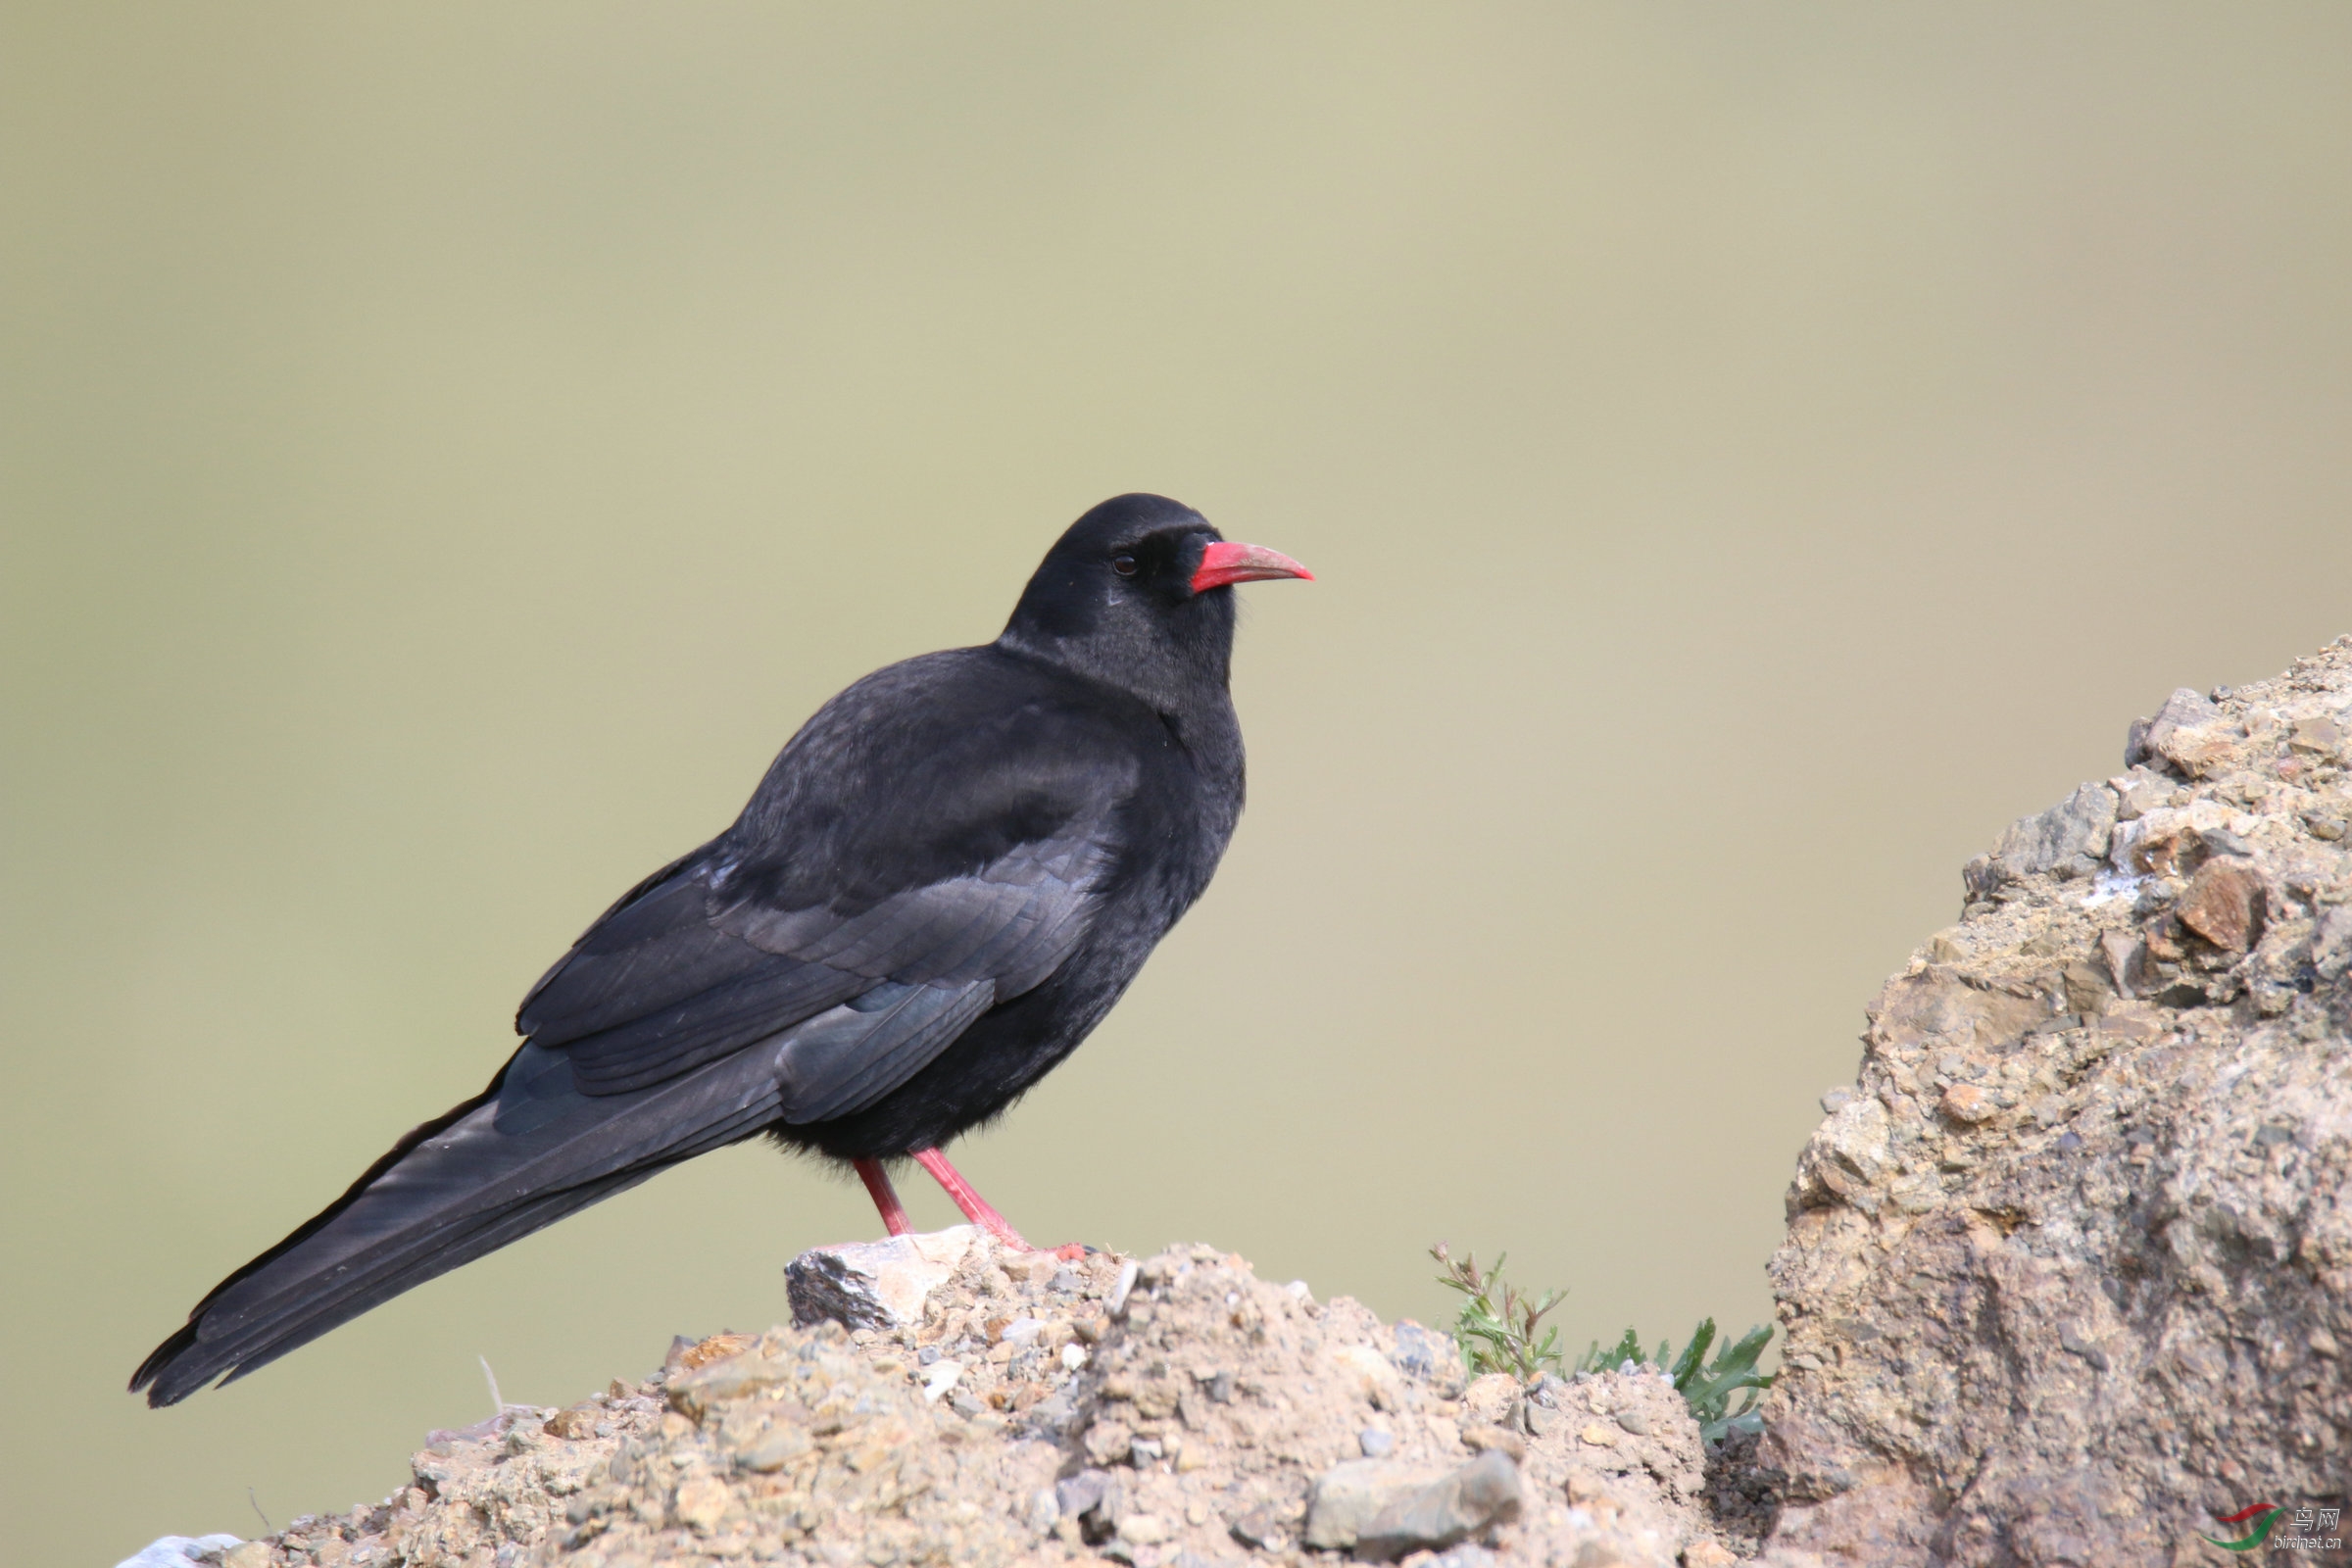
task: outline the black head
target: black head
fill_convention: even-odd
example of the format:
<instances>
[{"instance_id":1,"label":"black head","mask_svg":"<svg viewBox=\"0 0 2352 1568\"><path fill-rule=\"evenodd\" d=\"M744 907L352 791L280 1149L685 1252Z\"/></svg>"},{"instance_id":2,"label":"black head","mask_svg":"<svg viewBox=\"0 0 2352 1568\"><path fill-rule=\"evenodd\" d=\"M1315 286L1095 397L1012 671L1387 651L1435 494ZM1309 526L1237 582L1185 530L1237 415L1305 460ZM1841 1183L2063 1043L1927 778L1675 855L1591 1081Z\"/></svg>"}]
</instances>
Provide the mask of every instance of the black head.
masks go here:
<instances>
[{"instance_id":1,"label":"black head","mask_svg":"<svg viewBox=\"0 0 2352 1568\"><path fill-rule=\"evenodd\" d=\"M1140 493L1116 497L1090 510L1065 531L1032 575L999 643L1054 662L1170 707L1206 685L1221 693L1227 682L1235 618L1232 583L1275 577L1312 578L1306 568L1269 549L1226 542L1201 514L1170 499Z\"/></svg>"}]
</instances>

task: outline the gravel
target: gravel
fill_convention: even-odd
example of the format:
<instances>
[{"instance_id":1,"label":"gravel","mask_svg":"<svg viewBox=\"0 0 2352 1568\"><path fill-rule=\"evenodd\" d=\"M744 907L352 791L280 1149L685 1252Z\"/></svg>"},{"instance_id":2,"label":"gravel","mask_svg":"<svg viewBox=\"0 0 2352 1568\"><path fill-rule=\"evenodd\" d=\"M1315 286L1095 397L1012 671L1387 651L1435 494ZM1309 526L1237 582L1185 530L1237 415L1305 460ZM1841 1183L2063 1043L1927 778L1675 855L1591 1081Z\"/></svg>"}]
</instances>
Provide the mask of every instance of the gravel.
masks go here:
<instances>
[{"instance_id":1,"label":"gravel","mask_svg":"<svg viewBox=\"0 0 2352 1568\"><path fill-rule=\"evenodd\" d=\"M1587 1562L1668 1568L1694 1543L1721 1551L1754 1540L1713 1522L1696 1424L1653 1367L1524 1387L1509 1377L1467 1378L1449 1338L1409 1322L1386 1325L1355 1301L1258 1280L1244 1260L1213 1248L1182 1245L1142 1259L1097 1254L1067 1265L1004 1250L984 1237L944 1234L896 1250L919 1272L953 1253L955 1266L876 1328L875 1298L902 1286L877 1252L796 1259L793 1278L824 1285L797 1297L844 1318L678 1342L661 1372L556 1411L514 1411L465 1432L440 1433L411 1460L414 1483L376 1506L299 1522L237 1567L630 1568L755 1562L997 1565L1116 1561L1143 1568L1287 1560L1309 1533L1312 1498L1337 1496L1365 1465L1387 1478L1343 1533L1360 1556L1430 1564ZM1578 1441L1577 1428L1600 1420L1617 1437L1604 1451Z\"/></svg>"}]
</instances>

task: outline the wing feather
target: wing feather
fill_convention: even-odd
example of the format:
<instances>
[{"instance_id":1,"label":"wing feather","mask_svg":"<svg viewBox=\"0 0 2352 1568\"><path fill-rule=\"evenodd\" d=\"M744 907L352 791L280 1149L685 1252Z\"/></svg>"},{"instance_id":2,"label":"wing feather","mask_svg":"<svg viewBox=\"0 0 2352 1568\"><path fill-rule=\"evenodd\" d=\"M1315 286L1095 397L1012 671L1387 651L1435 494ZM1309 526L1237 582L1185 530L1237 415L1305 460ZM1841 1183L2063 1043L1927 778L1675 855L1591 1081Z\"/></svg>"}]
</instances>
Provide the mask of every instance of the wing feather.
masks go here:
<instances>
[{"instance_id":1,"label":"wing feather","mask_svg":"<svg viewBox=\"0 0 2352 1568\"><path fill-rule=\"evenodd\" d=\"M1119 811L1136 785L1134 758L1114 745L1089 743L1083 722L1029 696L982 725L932 715L934 738L917 747L899 717L819 713L786 751L734 829L631 890L530 993L516 1021L532 1044L564 1053L584 1095L631 1095L766 1041L785 1047L784 1120L810 1122L865 1107L932 1060L980 1013L1041 985L1082 942L1115 857ZM1029 730L1038 744L1011 744Z\"/></svg>"},{"instance_id":2,"label":"wing feather","mask_svg":"<svg viewBox=\"0 0 2352 1568\"><path fill-rule=\"evenodd\" d=\"M994 985L986 980L958 986L886 984L855 1003L832 1010L790 1031L779 1061L787 1122L799 1125L861 1110L932 1060L994 1002ZM862 1004L887 995L885 1005L869 1009Z\"/></svg>"}]
</instances>

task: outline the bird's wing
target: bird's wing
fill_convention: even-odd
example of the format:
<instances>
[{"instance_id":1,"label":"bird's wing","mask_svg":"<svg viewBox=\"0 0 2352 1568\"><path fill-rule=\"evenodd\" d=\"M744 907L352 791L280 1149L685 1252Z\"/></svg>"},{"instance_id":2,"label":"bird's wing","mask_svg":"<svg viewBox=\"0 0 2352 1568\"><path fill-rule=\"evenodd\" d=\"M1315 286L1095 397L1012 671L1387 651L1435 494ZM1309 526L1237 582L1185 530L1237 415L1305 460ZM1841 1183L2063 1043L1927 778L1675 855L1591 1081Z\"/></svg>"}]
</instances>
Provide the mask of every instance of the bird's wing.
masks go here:
<instances>
[{"instance_id":1,"label":"bird's wing","mask_svg":"<svg viewBox=\"0 0 2352 1568\"><path fill-rule=\"evenodd\" d=\"M1005 746L1002 735L989 745L946 745L927 762L848 811L805 788L783 819L738 828L652 878L602 918L527 997L516 1023L535 1045L565 1054L584 1094L639 1091L761 1041L778 1040L786 1121L816 1121L865 1107L927 1064L988 1007L1042 983L1082 940L1114 853L1119 808L1133 789L1135 766L1099 748Z\"/></svg>"},{"instance_id":2,"label":"bird's wing","mask_svg":"<svg viewBox=\"0 0 2352 1568\"><path fill-rule=\"evenodd\" d=\"M529 993L517 1014L516 1029L544 1049L564 1051L587 1094L621 1094L687 1072L859 996L875 982L851 970L760 950L711 921L712 882L727 862L715 844L658 874L598 921Z\"/></svg>"}]
</instances>

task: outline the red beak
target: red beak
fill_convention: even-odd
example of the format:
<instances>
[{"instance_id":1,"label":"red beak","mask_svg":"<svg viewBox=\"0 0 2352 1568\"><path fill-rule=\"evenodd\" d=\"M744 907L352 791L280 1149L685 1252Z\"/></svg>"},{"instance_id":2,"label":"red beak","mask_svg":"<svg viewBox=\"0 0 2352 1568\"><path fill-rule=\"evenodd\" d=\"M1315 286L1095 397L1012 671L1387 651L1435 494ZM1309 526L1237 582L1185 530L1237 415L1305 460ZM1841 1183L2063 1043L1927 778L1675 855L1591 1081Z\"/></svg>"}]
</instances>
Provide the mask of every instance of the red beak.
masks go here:
<instances>
[{"instance_id":1,"label":"red beak","mask_svg":"<svg viewBox=\"0 0 2352 1568\"><path fill-rule=\"evenodd\" d=\"M1313 580L1313 573L1295 560L1263 546L1217 540L1206 545L1200 566L1189 584L1195 594L1244 581L1291 578Z\"/></svg>"}]
</instances>

